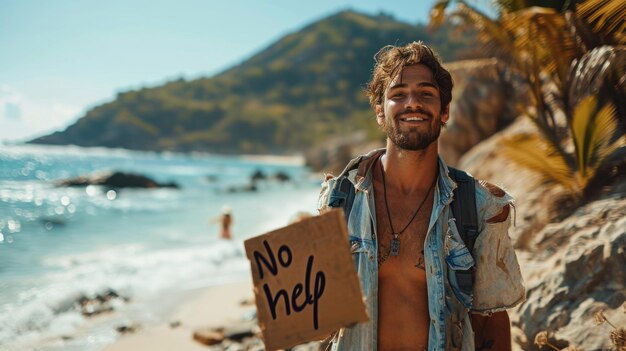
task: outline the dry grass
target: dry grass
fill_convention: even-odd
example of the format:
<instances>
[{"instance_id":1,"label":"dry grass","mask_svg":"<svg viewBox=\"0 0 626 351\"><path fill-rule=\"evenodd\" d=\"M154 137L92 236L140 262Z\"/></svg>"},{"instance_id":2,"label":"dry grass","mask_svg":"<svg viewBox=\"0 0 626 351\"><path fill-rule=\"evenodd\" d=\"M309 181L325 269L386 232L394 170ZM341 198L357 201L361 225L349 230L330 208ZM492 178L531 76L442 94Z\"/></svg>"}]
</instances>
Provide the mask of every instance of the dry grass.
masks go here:
<instances>
[{"instance_id":1,"label":"dry grass","mask_svg":"<svg viewBox=\"0 0 626 351\"><path fill-rule=\"evenodd\" d=\"M609 338L616 351L626 351L626 328L621 327L619 328L608 320L603 310L599 310L592 315L596 325L599 326L605 324L609 325L613 330L609 333ZM545 346L557 351L583 351L583 350L572 344L564 348L559 348L550 342L551 334L550 332L545 330L536 334L534 344L541 348ZM622 305L623 312L626 313L626 301Z\"/></svg>"}]
</instances>

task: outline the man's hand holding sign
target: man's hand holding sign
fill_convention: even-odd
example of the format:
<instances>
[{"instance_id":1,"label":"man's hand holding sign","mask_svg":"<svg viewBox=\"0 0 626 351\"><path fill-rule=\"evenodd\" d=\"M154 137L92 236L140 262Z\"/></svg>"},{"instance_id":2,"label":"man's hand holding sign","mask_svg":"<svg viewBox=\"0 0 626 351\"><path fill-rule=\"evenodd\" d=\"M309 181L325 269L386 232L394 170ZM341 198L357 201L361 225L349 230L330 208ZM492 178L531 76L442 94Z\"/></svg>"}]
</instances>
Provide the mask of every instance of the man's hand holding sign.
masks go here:
<instances>
[{"instance_id":1,"label":"man's hand holding sign","mask_svg":"<svg viewBox=\"0 0 626 351\"><path fill-rule=\"evenodd\" d=\"M322 338L343 327L368 320L356 272L349 249L348 235L342 210L335 210L320 216L309 218L291 225L245 241L247 256L251 263L259 322L267 349L272 350L289 347L301 343Z\"/></svg>"}]
</instances>

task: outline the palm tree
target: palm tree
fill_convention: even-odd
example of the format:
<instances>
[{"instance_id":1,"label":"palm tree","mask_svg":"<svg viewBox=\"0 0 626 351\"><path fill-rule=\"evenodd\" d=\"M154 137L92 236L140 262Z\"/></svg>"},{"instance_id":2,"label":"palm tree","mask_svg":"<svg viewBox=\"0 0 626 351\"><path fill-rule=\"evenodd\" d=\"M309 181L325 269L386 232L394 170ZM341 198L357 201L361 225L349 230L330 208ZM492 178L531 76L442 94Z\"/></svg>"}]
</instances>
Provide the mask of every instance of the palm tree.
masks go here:
<instances>
[{"instance_id":1,"label":"palm tree","mask_svg":"<svg viewBox=\"0 0 626 351\"><path fill-rule=\"evenodd\" d=\"M516 136L506 141L511 159L536 172L540 180L562 184L577 198L581 198L593 178L603 161L624 144L624 131L615 120L616 110L613 103L623 101L626 82L623 65L624 51L608 45L623 45L625 41L626 17L626 4L623 0L541 1L542 7L536 6L539 1L521 0L495 0L499 16L494 20L462 0L457 0L453 16L463 24L477 31L479 40L490 54L501 59L527 84L532 106L519 112L528 116L537 128L538 134ZM437 1L431 12L431 26L440 25L445 17L445 10L453 1ZM619 105L617 112L624 121L624 108ZM588 97L598 95L603 107L598 109L598 99ZM567 149L568 144L574 144L574 152ZM613 79L616 83L607 85L608 79ZM599 62L599 57L605 57L607 61Z\"/></svg>"}]
</instances>

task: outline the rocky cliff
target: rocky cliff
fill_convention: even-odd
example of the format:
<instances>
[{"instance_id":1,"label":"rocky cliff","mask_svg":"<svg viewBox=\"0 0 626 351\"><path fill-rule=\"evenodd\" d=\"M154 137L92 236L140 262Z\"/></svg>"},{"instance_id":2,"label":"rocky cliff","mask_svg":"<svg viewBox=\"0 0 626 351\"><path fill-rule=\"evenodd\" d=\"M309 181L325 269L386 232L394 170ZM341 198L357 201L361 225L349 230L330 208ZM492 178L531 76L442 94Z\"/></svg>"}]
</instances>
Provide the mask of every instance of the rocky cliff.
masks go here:
<instances>
[{"instance_id":1,"label":"rocky cliff","mask_svg":"<svg viewBox=\"0 0 626 351\"><path fill-rule=\"evenodd\" d=\"M576 206L569 201L568 195L562 188L535 183L531 173L517 167L505 158L499 147L502 138L533 128L527 119L519 119L514 124L476 146L462 157L459 162L460 168L470 171L475 177L497 183L516 197L516 222L510 233L515 241L519 260L527 289L527 300L510 314L514 329L514 349L540 350L534 343L535 337L540 331L548 331L550 343L560 348L575 346L584 350L606 350L615 349L609 335L613 328L608 324L596 325L593 315L602 310L609 321L620 329L626 327L626 312L622 306L626 299L626 174L619 174L615 182L595 198L580 206Z\"/></svg>"}]
</instances>

